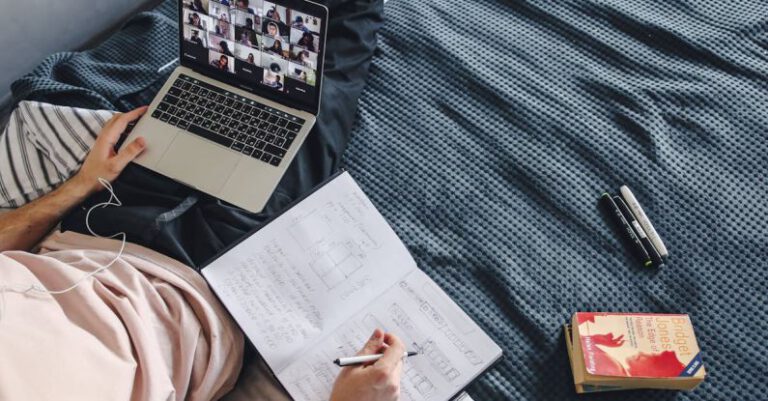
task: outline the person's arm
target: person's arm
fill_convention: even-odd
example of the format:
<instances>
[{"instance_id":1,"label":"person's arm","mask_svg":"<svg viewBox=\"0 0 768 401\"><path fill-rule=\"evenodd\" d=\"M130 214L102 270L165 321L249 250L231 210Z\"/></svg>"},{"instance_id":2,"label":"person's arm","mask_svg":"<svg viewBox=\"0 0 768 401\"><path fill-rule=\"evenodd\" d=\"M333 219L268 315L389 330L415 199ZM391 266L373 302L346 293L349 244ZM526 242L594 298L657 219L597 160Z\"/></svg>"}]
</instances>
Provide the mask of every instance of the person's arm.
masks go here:
<instances>
[{"instance_id":1,"label":"person's arm","mask_svg":"<svg viewBox=\"0 0 768 401\"><path fill-rule=\"evenodd\" d=\"M136 158L145 149L145 140L139 136L129 144L124 146L116 153L113 148L129 123L137 119L146 111L146 106L124 114L117 114L105 125L80 169L74 176L52 192L10 212L0 215L0 251L13 250L29 250L51 230L70 209L84 201L87 197L101 189L100 178L113 182L129 162Z\"/></svg>"},{"instance_id":2,"label":"person's arm","mask_svg":"<svg viewBox=\"0 0 768 401\"><path fill-rule=\"evenodd\" d=\"M333 388L330 401L398 401L400 393L400 381L402 373L403 357L405 346L398 337L390 333L385 333L377 329L365 345L358 355L367 355L383 353L383 357L372 364L356 366L345 367L338 376Z\"/></svg>"}]
</instances>

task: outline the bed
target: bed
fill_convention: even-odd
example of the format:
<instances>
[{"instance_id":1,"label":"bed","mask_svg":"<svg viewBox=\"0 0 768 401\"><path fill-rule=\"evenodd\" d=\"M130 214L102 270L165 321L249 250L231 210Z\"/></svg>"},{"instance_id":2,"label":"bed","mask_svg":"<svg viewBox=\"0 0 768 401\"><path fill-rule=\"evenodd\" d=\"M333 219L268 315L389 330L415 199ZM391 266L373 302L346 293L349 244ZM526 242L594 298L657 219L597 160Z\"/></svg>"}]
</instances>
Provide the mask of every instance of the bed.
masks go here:
<instances>
[{"instance_id":1,"label":"bed","mask_svg":"<svg viewBox=\"0 0 768 401\"><path fill-rule=\"evenodd\" d=\"M505 1L450 0L438 2L389 1L386 9L387 21L380 35L380 56L374 60L368 86L362 97L358 122L346 155L346 165L411 250L419 264L496 339L505 351L505 358L468 390L475 399L553 400L601 399L644 400L764 400L768 395L766 377L768 312L768 85L768 10L761 2ZM561 327L575 311L679 312L691 314L708 373L705 383L691 393L640 391L579 397L574 391ZM613 231L596 204L601 193L626 185L633 189L670 249L670 259L662 269L643 269Z\"/></svg>"},{"instance_id":2,"label":"bed","mask_svg":"<svg viewBox=\"0 0 768 401\"><path fill-rule=\"evenodd\" d=\"M586 398L633 400L764 400L768 395L766 380L768 317L768 90L768 12L760 1L706 2L594 1L550 2L492 2L473 0L430 2L392 0L386 3L386 20L343 163L402 238L418 262L502 347L506 356L468 389L474 399L575 400ZM576 311L632 311L691 314L709 377L692 393L637 391L580 397L574 392L562 327ZM661 269L643 268L620 240L597 205L600 194L626 184L632 188L670 250L670 258Z\"/></svg>"}]
</instances>

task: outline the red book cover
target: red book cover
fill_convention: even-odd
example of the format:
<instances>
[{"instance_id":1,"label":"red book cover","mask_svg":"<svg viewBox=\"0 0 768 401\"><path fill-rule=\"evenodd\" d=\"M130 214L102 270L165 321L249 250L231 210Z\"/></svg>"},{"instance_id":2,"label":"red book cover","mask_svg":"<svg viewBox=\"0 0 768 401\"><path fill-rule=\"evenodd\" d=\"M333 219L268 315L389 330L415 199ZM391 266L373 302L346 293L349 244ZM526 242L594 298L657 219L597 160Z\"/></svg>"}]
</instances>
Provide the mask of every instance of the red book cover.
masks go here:
<instances>
[{"instance_id":1,"label":"red book cover","mask_svg":"<svg viewBox=\"0 0 768 401\"><path fill-rule=\"evenodd\" d=\"M615 313L587 313L579 312L577 317L579 337L586 370L592 375L647 378L704 377L703 364L699 348L694 335L692 324L688 315Z\"/></svg>"}]
</instances>

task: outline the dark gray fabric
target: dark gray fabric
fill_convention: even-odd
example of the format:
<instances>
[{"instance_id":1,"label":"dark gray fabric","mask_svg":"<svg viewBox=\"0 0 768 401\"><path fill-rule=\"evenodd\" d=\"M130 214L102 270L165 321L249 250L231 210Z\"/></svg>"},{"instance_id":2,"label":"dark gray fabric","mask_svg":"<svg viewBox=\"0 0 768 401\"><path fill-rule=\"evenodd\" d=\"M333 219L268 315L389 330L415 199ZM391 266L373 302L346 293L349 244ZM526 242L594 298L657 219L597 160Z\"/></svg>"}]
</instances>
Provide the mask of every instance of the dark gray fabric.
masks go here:
<instances>
[{"instance_id":1,"label":"dark gray fabric","mask_svg":"<svg viewBox=\"0 0 768 401\"><path fill-rule=\"evenodd\" d=\"M13 101L32 100L76 107L125 111L150 102L173 68L158 72L159 68L178 57L177 1L166 0L154 10L140 13L126 22L119 32L94 49L81 52L64 52L51 55L32 71L12 84Z\"/></svg>"},{"instance_id":2,"label":"dark gray fabric","mask_svg":"<svg viewBox=\"0 0 768 401\"><path fill-rule=\"evenodd\" d=\"M323 1L328 6L330 15L320 113L316 124L263 212L256 214L249 213L135 165L130 165L113 185L123 204L121 208L95 209L91 216L91 227L98 233L126 232L128 240L157 250L192 266L199 265L322 181L339 167L355 117L358 99L366 82L370 61L376 46L376 34L382 24L383 2L379 0ZM172 69L160 74L157 69L178 55L177 0L166 0L157 10L140 14L126 24L123 29L97 48L85 52L54 54L34 71L13 84L16 101L25 99L81 107L126 110L149 103ZM100 192L70 214L62 222L62 229L86 233L85 214L88 206L105 200L106 194Z\"/></svg>"},{"instance_id":3,"label":"dark gray fabric","mask_svg":"<svg viewBox=\"0 0 768 401\"><path fill-rule=\"evenodd\" d=\"M432 2L391 0L386 7L387 23L380 35L380 54L374 61L368 86L361 100L361 117L346 154L346 166L406 243L422 269L435 279L504 348L504 359L469 389L476 400L764 400L768 398L768 202L768 9L763 1L660 2L656 1L507 1L451 0ZM689 313L693 320L709 376L702 386L691 393L644 391L584 396L575 395L561 328L575 311L632 311ZM625 183L632 188L671 251L669 262L660 270L642 268L616 235L596 202L603 191L615 191Z\"/></svg>"}]
</instances>

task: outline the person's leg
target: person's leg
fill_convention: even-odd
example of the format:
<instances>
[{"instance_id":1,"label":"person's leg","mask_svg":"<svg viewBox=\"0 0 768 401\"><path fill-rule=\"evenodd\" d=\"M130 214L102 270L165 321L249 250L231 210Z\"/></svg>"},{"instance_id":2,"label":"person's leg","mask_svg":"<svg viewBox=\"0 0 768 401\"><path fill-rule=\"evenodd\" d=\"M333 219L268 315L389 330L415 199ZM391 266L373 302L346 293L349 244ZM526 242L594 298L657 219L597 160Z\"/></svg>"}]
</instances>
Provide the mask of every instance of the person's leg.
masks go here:
<instances>
[{"instance_id":1,"label":"person's leg","mask_svg":"<svg viewBox=\"0 0 768 401\"><path fill-rule=\"evenodd\" d=\"M330 14L325 69L321 100L321 110L316 123L264 210L258 214L252 214L136 166L129 166L113 187L123 203L122 207L95 210L91 215L91 227L99 234L126 232L130 241L149 247L195 267L200 265L267 219L285 208L290 202L311 190L339 168L356 115L357 103L365 84L376 44L376 35L383 22L383 4L382 0L362 1L326 1ZM87 233L85 225L85 209L102 200L94 197L68 216L61 225L63 229Z\"/></svg>"}]
</instances>

